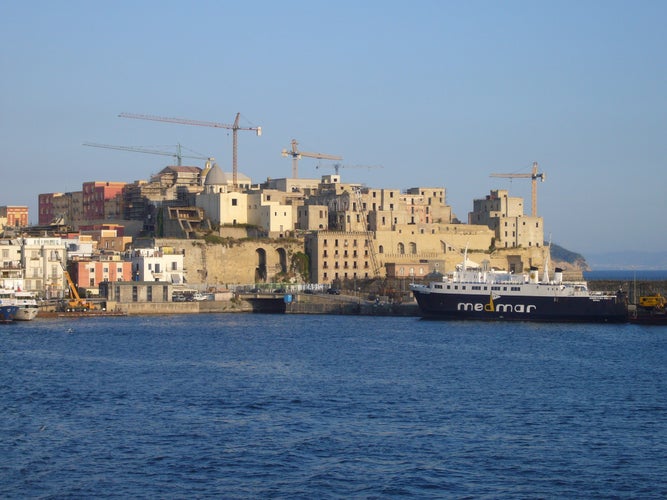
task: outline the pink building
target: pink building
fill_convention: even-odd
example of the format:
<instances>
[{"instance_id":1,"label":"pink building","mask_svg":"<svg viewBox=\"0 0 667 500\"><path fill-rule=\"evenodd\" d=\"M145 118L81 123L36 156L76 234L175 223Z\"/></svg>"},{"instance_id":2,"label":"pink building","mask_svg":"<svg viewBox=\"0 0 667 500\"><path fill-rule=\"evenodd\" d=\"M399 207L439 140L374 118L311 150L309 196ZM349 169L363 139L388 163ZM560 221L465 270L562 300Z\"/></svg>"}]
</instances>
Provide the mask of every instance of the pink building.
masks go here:
<instances>
[{"instance_id":1,"label":"pink building","mask_svg":"<svg viewBox=\"0 0 667 500\"><path fill-rule=\"evenodd\" d=\"M70 272L72 280L79 289L97 290L100 283L106 281L112 282L117 281L132 281L132 266L131 262L116 260L101 260L99 261L75 261L70 263Z\"/></svg>"}]
</instances>

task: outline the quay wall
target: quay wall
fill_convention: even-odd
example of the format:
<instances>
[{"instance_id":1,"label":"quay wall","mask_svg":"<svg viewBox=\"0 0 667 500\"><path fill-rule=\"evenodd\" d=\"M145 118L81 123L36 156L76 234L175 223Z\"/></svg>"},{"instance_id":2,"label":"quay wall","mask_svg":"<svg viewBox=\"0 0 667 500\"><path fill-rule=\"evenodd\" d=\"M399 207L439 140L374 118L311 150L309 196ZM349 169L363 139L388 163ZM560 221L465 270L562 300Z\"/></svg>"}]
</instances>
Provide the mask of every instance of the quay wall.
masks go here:
<instances>
[{"instance_id":1,"label":"quay wall","mask_svg":"<svg viewBox=\"0 0 667 500\"><path fill-rule=\"evenodd\" d=\"M325 314L395 316L419 316L418 305L413 301L401 304L392 304L385 302L376 303L364 300L358 297L341 295L332 297L324 294L314 295L296 294L292 303L286 305L285 314ZM240 296L231 300L191 302L175 302L157 303L139 302L125 303L107 302L107 310L108 314L143 315L222 313L252 313L255 309L252 303ZM621 289L627 293L629 304L636 304L638 296L659 293L667 297L667 281L643 281L639 282L610 280L589 281L589 288L593 291L608 291L613 292ZM39 315L43 318L55 317L55 308L43 308ZM275 300L273 293L267 300Z\"/></svg>"},{"instance_id":2,"label":"quay wall","mask_svg":"<svg viewBox=\"0 0 667 500\"><path fill-rule=\"evenodd\" d=\"M634 304L638 302L638 296L660 293L667 298L667 281L663 280L649 281L639 281L635 282L631 280L592 280L588 281L589 289L593 291L613 291L622 290L628 294L628 299L629 303Z\"/></svg>"}]
</instances>

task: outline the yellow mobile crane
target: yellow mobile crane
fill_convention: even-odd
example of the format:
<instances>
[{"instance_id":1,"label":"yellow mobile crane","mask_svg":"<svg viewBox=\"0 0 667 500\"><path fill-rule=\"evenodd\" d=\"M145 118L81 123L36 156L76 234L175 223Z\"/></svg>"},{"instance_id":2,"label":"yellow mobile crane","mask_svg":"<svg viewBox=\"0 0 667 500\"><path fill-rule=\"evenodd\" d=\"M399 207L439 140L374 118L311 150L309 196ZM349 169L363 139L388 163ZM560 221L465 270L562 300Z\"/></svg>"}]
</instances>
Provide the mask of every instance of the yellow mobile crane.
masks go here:
<instances>
[{"instance_id":1,"label":"yellow mobile crane","mask_svg":"<svg viewBox=\"0 0 667 500\"><path fill-rule=\"evenodd\" d=\"M61 261L60 263L70 291L70 299L66 303L66 308L67 312L83 312L95 310L96 308L94 304L80 297L77 288L65 266Z\"/></svg>"}]
</instances>

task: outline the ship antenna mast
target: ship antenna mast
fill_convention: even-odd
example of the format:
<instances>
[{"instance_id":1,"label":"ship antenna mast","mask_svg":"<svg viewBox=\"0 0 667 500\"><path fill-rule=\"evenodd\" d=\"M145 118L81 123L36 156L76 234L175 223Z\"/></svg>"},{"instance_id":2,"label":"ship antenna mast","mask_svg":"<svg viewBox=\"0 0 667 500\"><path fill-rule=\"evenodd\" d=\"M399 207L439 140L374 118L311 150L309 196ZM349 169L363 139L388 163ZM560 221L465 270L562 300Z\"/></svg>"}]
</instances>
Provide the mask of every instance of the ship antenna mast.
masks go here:
<instances>
[{"instance_id":1,"label":"ship antenna mast","mask_svg":"<svg viewBox=\"0 0 667 500\"><path fill-rule=\"evenodd\" d=\"M550 282L549 281L549 272L550 258L551 236L550 236L548 245L547 246L547 253L545 261L544 270L543 281L546 283Z\"/></svg>"}]
</instances>

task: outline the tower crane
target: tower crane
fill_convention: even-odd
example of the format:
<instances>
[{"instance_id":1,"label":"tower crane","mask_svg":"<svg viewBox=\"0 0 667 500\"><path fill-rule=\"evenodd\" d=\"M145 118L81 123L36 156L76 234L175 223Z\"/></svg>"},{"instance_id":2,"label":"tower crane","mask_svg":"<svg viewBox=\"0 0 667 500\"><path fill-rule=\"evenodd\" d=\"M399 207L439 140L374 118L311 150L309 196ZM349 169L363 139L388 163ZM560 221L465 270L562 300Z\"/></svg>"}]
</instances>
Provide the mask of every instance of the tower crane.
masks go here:
<instances>
[{"instance_id":1,"label":"tower crane","mask_svg":"<svg viewBox=\"0 0 667 500\"><path fill-rule=\"evenodd\" d=\"M541 182L544 182L546 174L542 172L543 173L538 173L538 163L533 161L532 171L531 173L521 174L517 173L511 174L497 174L499 173L490 174L490 177L517 178L530 178L532 181L532 216L535 217L537 216L537 179L540 178Z\"/></svg>"},{"instance_id":2,"label":"tower crane","mask_svg":"<svg viewBox=\"0 0 667 500\"><path fill-rule=\"evenodd\" d=\"M210 161L214 159L210 157L201 156L183 155L181 152L181 144L176 144L177 152L175 153L165 151L141 147L125 146L124 146L86 142L82 144L85 146L111 149L125 151L152 154L175 157L177 160L177 165L182 166L182 158L199 159Z\"/></svg>"},{"instance_id":3,"label":"tower crane","mask_svg":"<svg viewBox=\"0 0 667 500\"><path fill-rule=\"evenodd\" d=\"M292 178L298 178L298 160L303 157L333 160L341 161L343 158L339 156L320 153L316 153L299 151L297 147L299 143L294 139L291 140L291 150L283 149L282 152L282 156L285 157L292 156Z\"/></svg>"},{"instance_id":4,"label":"tower crane","mask_svg":"<svg viewBox=\"0 0 667 500\"><path fill-rule=\"evenodd\" d=\"M333 168L336 174L338 175L341 168L364 168L368 169L379 168L383 168L383 165L343 165L339 163L335 163L332 165L317 165L316 167L317 169L322 168Z\"/></svg>"},{"instance_id":5,"label":"tower crane","mask_svg":"<svg viewBox=\"0 0 667 500\"><path fill-rule=\"evenodd\" d=\"M117 116L124 118L130 118L148 120L180 124L211 127L218 128L231 129L233 133L233 161L232 165L233 177L233 186L235 190L238 188L237 142L238 144L237 134L238 130L244 130L255 131L258 137L262 135L262 129L260 126L256 127L242 127L239 125L240 113L237 113L233 125L214 122L192 120L188 119L164 117L149 115L126 113L122 113Z\"/></svg>"}]
</instances>

